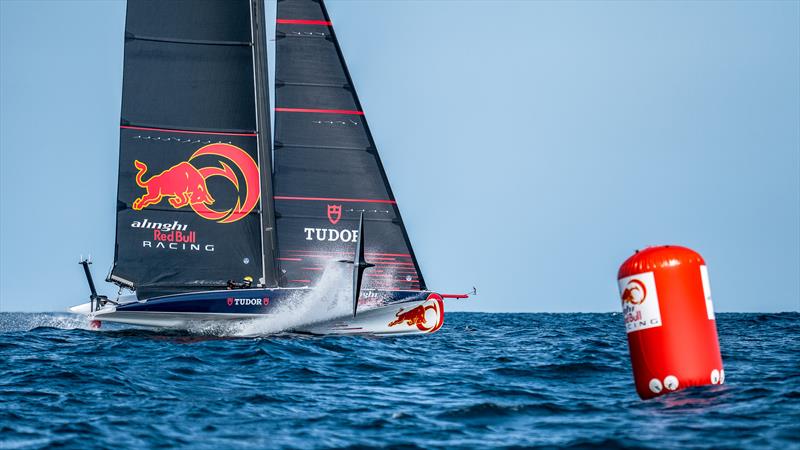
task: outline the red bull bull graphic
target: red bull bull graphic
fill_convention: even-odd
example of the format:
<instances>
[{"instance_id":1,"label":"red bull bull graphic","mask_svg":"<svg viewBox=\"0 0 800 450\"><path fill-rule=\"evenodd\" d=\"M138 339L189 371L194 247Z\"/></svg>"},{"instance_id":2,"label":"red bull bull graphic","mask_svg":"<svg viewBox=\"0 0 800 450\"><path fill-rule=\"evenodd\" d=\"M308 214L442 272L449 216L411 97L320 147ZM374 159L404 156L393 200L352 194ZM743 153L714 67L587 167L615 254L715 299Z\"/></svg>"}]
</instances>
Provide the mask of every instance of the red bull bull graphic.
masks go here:
<instances>
[{"instance_id":1,"label":"red bull bull graphic","mask_svg":"<svg viewBox=\"0 0 800 450\"><path fill-rule=\"evenodd\" d=\"M149 206L159 204L165 197L173 208L179 209L188 205L201 217L221 223L230 223L240 220L253 210L258 203L260 196L260 181L259 168L251 156L241 148L227 143L213 143L200 148L186 161L181 162L164 171L144 181L144 176L148 168L144 162L135 159L134 164L137 171L135 182L138 186L145 189L146 193L134 201L131 207L135 210L141 210ZM239 194L244 188L245 196L243 200L239 197L234 206L225 210L216 210L209 207L216 202L207 186L206 180L216 175L229 181ZM207 155L218 156L220 167L197 167L191 163L194 158ZM242 175L241 181L232 168L223 159L232 163Z\"/></svg>"},{"instance_id":2,"label":"red bull bull graphic","mask_svg":"<svg viewBox=\"0 0 800 450\"><path fill-rule=\"evenodd\" d=\"M425 302L417 306L407 310L401 308L396 314L396 319L388 323L388 327L392 327L403 324L407 326L416 326L421 332L434 332L442 327L444 319L444 307L442 297L437 294L431 294Z\"/></svg>"}]
</instances>

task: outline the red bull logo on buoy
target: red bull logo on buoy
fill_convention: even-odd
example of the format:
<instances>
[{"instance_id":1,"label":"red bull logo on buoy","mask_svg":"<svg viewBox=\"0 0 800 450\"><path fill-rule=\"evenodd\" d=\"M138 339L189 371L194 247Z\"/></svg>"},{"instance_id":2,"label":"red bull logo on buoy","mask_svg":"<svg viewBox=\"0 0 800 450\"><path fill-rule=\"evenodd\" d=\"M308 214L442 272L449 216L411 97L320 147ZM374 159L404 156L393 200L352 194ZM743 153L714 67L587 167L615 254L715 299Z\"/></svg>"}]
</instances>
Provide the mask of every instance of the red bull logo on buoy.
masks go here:
<instances>
[{"instance_id":1,"label":"red bull logo on buoy","mask_svg":"<svg viewBox=\"0 0 800 450\"><path fill-rule=\"evenodd\" d=\"M643 303L647 295L647 290L645 284L641 281L637 279L631 279L626 286L622 294L622 298L623 304L627 303L635 305Z\"/></svg>"},{"instance_id":2,"label":"red bull logo on buoy","mask_svg":"<svg viewBox=\"0 0 800 450\"><path fill-rule=\"evenodd\" d=\"M661 326L661 317L653 272L648 272L623 278L619 280L619 286L626 329L628 333L655 327Z\"/></svg>"}]
</instances>

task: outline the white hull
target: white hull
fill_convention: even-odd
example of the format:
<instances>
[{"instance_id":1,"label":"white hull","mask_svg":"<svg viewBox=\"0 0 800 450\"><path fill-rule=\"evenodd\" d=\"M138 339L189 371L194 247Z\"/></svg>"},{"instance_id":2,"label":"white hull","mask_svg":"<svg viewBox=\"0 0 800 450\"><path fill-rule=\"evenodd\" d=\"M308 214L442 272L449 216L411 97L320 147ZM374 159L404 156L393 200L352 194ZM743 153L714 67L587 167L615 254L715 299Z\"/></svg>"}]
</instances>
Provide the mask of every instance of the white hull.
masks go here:
<instances>
[{"instance_id":1,"label":"white hull","mask_svg":"<svg viewBox=\"0 0 800 450\"><path fill-rule=\"evenodd\" d=\"M435 332L441 327L444 319L443 301L438 297L425 300L400 303L359 311L356 317L342 317L309 324L300 324L276 331L291 331L322 335L334 334L339 335L365 334L380 335L397 335L420 334ZM118 311L114 305L108 304L97 311L91 313L89 302L69 308L71 312L83 315L93 321L121 323L139 326L189 330L196 329L198 324L203 325L223 324L235 322L245 322L264 321L267 326L271 320L281 320L280 314L202 313L137 311ZM246 336L257 335L258 332L249 333L245 332ZM257 326L244 328L258 330Z\"/></svg>"}]
</instances>

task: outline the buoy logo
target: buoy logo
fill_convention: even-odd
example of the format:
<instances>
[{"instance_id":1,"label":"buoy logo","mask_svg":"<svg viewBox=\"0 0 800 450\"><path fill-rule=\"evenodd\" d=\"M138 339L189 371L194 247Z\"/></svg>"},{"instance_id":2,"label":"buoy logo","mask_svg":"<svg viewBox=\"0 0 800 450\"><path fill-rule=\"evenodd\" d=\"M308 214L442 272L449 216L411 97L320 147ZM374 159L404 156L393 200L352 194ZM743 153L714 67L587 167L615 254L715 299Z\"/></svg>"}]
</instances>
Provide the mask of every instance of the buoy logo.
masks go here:
<instances>
[{"instance_id":1,"label":"buoy logo","mask_svg":"<svg viewBox=\"0 0 800 450\"><path fill-rule=\"evenodd\" d=\"M661 317L655 281L653 272L646 272L619 279L619 289L625 325L628 333L661 326Z\"/></svg>"},{"instance_id":2,"label":"buoy logo","mask_svg":"<svg viewBox=\"0 0 800 450\"><path fill-rule=\"evenodd\" d=\"M647 289L644 283L637 279L631 279L627 284L622 294L622 299L623 303L629 303L635 305L643 303L647 296Z\"/></svg>"},{"instance_id":3,"label":"buoy logo","mask_svg":"<svg viewBox=\"0 0 800 450\"><path fill-rule=\"evenodd\" d=\"M239 147L224 143L214 143L202 147L193 153L189 158L145 180L144 176L148 169L147 164L138 160L133 161L137 172L135 178L136 185L145 189L146 193L135 199L132 204L132 210L141 210L149 206L159 204L165 197L173 208L178 209L189 206L202 218L220 223L230 223L242 219L255 208L260 197L260 179L258 166L251 156ZM207 180L212 177L222 177L231 183L238 195L235 202L220 210L210 208L216 203L215 197L208 191ZM218 157L219 166L206 166L198 167L197 157ZM231 166L237 169L238 173Z\"/></svg>"}]
</instances>

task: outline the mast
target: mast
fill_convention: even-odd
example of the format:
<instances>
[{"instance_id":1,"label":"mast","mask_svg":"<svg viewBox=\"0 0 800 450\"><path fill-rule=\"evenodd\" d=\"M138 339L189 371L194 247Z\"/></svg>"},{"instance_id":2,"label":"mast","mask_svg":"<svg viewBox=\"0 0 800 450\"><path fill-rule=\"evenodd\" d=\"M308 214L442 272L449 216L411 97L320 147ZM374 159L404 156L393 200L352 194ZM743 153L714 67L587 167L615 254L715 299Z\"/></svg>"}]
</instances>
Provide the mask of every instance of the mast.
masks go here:
<instances>
[{"instance_id":1,"label":"mast","mask_svg":"<svg viewBox=\"0 0 800 450\"><path fill-rule=\"evenodd\" d=\"M276 247L275 232L275 220L272 181L272 149L271 138L269 89L264 0L251 0L251 24L253 48L254 79L259 163L261 170L261 226L262 238L263 282L266 287L277 287L277 278L275 272L275 251Z\"/></svg>"}]
</instances>

